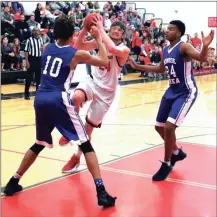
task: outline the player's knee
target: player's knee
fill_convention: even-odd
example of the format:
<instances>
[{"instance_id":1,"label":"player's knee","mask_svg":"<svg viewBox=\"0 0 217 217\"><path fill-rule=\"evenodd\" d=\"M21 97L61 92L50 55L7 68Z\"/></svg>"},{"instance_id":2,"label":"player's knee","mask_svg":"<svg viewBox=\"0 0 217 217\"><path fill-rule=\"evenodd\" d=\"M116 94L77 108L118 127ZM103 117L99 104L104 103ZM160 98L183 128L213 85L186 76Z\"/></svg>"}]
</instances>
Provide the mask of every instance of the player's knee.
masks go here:
<instances>
[{"instance_id":1,"label":"player's knee","mask_svg":"<svg viewBox=\"0 0 217 217\"><path fill-rule=\"evenodd\" d=\"M166 122L164 129L164 132L167 134L173 133L175 131L176 127L177 126L169 122Z\"/></svg>"},{"instance_id":2,"label":"player's knee","mask_svg":"<svg viewBox=\"0 0 217 217\"><path fill-rule=\"evenodd\" d=\"M31 150L37 155L46 147L42 145L40 145L35 143L30 149Z\"/></svg>"},{"instance_id":3,"label":"player's knee","mask_svg":"<svg viewBox=\"0 0 217 217\"><path fill-rule=\"evenodd\" d=\"M84 154L88 153L89 152L95 152L89 140L85 142L80 145L79 147L83 153Z\"/></svg>"},{"instance_id":4,"label":"player's knee","mask_svg":"<svg viewBox=\"0 0 217 217\"><path fill-rule=\"evenodd\" d=\"M160 127L155 125L155 130L158 132L161 130Z\"/></svg>"},{"instance_id":5,"label":"player's knee","mask_svg":"<svg viewBox=\"0 0 217 217\"><path fill-rule=\"evenodd\" d=\"M162 126L156 126L155 124L155 130L156 130L158 134L163 135L165 129L164 128L166 127Z\"/></svg>"},{"instance_id":6,"label":"player's knee","mask_svg":"<svg viewBox=\"0 0 217 217\"><path fill-rule=\"evenodd\" d=\"M77 110L77 108L79 109L83 102L84 103L86 100L85 94L81 91L79 90L76 90L72 97L72 101L76 108Z\"/></svg>"}]
</instances>

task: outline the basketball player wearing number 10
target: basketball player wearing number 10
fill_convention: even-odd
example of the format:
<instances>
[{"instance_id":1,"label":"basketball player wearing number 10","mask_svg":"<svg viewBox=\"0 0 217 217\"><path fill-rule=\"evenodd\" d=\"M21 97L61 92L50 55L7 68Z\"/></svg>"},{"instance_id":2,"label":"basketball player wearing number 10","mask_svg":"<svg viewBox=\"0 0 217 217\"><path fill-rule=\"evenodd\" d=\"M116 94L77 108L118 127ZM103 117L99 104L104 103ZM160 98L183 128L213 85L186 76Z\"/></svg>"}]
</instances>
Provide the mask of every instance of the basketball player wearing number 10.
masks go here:
<instances>
[{"instance_id":1,"label":"basketball player wearing number 10","mask_svg":"<svg viewBox=\"0 0 217 217\"><path fill-rule=\"evenodd\" d=\"M71 142L78 145L84 154L88 168L94 180L96 187L98 201L98 205L107 207L108 206L114 206L116 198L111 197L106 191L101 176L98 161L96 155L87 135L86 131L71 99L69 90L71 81L76 67L80 62L96 66L106 66L108 63L108 59L106 49L103 43L98 29L94 26L90 31L91 35L95 38L99 51L98 56L91 56L88 52L76 49L70 46L71 41L74 29L74 23L72 19L66 15L62 15L56 19L54 25L54 35L57 42L47 45L42 55L41 72L41 83L35 97L34 105L36 118L36 142L26 153L17 172L9 181L5 188L4 192L7 196L11 196L15 193L22 190L22 186L18 184L21 177L35 161L39 153L46 147L53 148L52 136L51 134L54 128L55 128Z\"/></svg>"},{"instance_id":2,"label":"basketball player wearing number 10","mask_svg":"<svg viewBox=\"0 0 217 217\"><path fill-rule=\"evenodd\" d=\"M76 87L75 91L72 95L72 99L74 102L78 113L82 104L87 101L92 101L87 112L86 119L85 128L90 139L94 128L99 128L106 113L109 109L114 99L118 82L118 78L122 69L128 58L130 50L128 49L122 41L126 30L124 23L117 21L112 24L109 33L109 37L105 32L102 24L101 17L95 19L95 24L99 30L103 41L106 47L108 54L109 63L107 67L95 67L92 73L92 77L81 83ZM84 26L81 32L77 41L74 46L79 49L93 50L97 48L95 40L84 42L83 39L87 31ZM78 146L78 151L71 158L68 162L62 169L62 173L69 173L78 168L80 163L80 159L82 152ZM68 141L65 137L61 137L59 144L62 146L66 145Z\"/></svg>"},{"instance_id":3,"label":"basketball player wearing number 10","mask_svg":"<svg viewBox=\"0 0 217 217\"><path fill-rule=\"evenodd\" d=\"M206 60L208 51L208 47L212 41L214 36L214 31L211 31L209 35L205 38L202 31L202 37L203 47L200 53L189 44L181 42L181 38L185 33L185 24L178 20L170 21L166 34L166 38L171 44L165 48L163 52L163 60L159 66L142 66L138 65L131 59L130 63L133 68L144 71L159 73L167 72L169 76L169 86L162 98L158 113L156 120L156 124L155 128L165 142L165 150L164 161L158 171L153 177L153 181L160 181L166 179L177 161L180 161L186 158L186 153L176 145L176 139L175 130L182 122L196 100L198 90L195 81L192 70L192 59L202 62Z\"/></svg>"}]
</instances>

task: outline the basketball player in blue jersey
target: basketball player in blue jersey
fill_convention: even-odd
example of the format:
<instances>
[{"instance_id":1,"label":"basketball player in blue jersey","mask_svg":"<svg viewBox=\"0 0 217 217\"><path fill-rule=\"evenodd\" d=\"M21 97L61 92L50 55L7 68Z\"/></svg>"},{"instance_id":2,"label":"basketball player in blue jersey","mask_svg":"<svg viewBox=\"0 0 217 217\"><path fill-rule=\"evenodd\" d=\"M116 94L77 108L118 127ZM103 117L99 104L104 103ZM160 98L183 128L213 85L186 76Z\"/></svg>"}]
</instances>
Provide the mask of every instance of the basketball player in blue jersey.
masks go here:
<instances>
[{"instance_id":1,"label":"basketball player in blue jersey","mask_svg":"<svg viewBox=\"0 0 217 217\"><path fill-rule=\"evenodd\" d=\"M211 31L209 35L205 38L202 31L202 37L203 47L200 53L189 44L181 42L181 38L185 33L185 24L178 20L170 21L166 34L166 38L171 44L165 48L163 52L163 60L159 66L154 66L138 65L130 58L130 63L132 67L138 70L157 73L162 73L167 72L169 76L169 86L162 98L156 120L156 124L155 128L164 141L165 143L165 150L164 161L158 171L153 177L153 181L158 181L165 180L171 171L176 162L185 159L187 155L183 150L177 147L175 130L182 122L196 100L198 91L192 70L192 59L203 62L207 59L208 47L212 41L214 36L214 31Z\"/></svg>"},{"instance_id":2,"label":"basketball player in blue jersey","mask_svg":"<svg viewBox=\"0 0 217 217\"><path fill-rule=\"evenodd\" d=\"M70 95L69 88L74 71L78 63L82 62L91 65L103 67L107 66L108 63L107 52L101 38L99 30L95 27L92 27L91 32L92 36L95 38L99 51L98 56L91 56L88 52L76 49L70 46L71 41L74 29L73 22L69 17L63 15L57 18L54 25L54 35L57 41L54 43L47 45L42 55L41 70L41 84L36 94L34 105L36 118L36 142L26 153L17 172L10 180L6 186L4 193L8 196L10 196L17 192L22 190L22 186L18 184L21 177L33 163L39 154L46 146L52 149L53 145L51 133L55 127L56 129L72 143L79 145L79 146L83 153L89 170L93 177L96 186L98 202L98 205L105 206L114 206L116 198L111 197L106 191L102 181L97 158L93 148L89 140L83 124L75 109L75 107L70 99Z\"/></svg>"}]
</instances>

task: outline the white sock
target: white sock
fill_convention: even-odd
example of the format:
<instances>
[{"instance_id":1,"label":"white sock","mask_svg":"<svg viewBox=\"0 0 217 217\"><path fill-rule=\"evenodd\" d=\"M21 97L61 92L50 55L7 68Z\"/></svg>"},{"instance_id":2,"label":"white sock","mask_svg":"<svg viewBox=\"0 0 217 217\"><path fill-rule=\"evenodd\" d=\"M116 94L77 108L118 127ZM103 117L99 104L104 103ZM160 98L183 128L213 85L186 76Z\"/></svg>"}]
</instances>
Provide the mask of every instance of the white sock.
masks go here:
<instances>
[{"instance_id":1,"label":"white sock","mask_svg":"<svg viewBox=\"0 0 217 217\"><path fill-rule=\"evenodd\" d=\"M168 167L169 166L171 165L170 161L165 161L163 162L167 163Z\"/></svg>"},{"instance_id":2,"label":"white sock","mask_svg":"<svg viewBox=\"0 0 217 217\"><path fill-rule=\"evenodd\" d=\"M178 149L172 153L175 155L178 155L179 153L179 149Z\"/></svg>"},{"instance_id":3,"label":"white sock","mask_svg":"<svg viewBox=\"0 0 217 217\"><path fill-rule=\"evenodd\" d=\"M17 179L19 179L23 176L18 174L18 173L15 173L15 175L13 177Z\"/></svg>"},{"instance_id":4,"label":"white sock","mask_svg":"<svg viewBox=\"0 0 217 217\"><path fill-rule=\"evenodd\" d=\"M82 154L82 152L80 148L78 147L77 153L75 155L80 158Z\"/></svg>"}]
</instances>

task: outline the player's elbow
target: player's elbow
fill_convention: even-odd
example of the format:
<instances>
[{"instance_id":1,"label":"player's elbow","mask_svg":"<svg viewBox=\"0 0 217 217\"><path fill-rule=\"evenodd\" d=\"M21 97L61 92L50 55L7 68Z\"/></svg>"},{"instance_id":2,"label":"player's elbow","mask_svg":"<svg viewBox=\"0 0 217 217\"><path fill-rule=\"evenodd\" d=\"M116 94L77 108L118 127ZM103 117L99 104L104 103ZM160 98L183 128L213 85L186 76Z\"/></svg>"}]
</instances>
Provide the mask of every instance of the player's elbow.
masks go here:
<instances>
[{"instance_id":1,"label":"player's elbow","mask_svg":"<svg viewBox=\"0 0 217 217\"><path fill-rule=\"evenodd\" d=\"M207 57L205 56L200 56L200 58L198 58L198 61L202 62L206 62L207 61ZM195 59L196 59L196 58L195 57Z\"/></svg>"}]
</instances>

